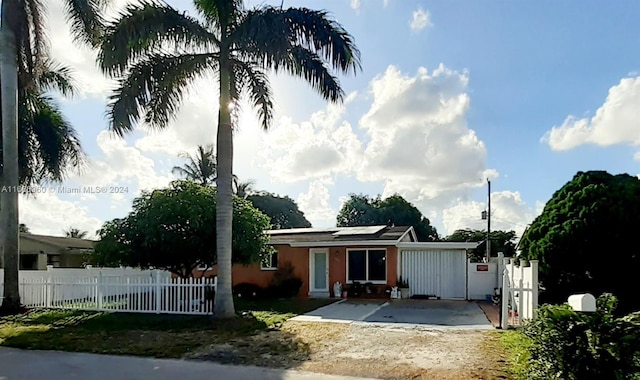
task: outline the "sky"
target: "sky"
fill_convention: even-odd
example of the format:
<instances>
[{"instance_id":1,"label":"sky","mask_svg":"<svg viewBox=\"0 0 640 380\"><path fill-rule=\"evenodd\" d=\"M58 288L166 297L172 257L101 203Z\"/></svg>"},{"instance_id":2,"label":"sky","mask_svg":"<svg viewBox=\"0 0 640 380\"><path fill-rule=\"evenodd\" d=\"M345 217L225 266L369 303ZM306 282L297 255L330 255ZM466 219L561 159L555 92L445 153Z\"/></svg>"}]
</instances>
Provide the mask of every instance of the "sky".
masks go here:
<instances>
[{"instance_id":1,"label":"sky","mask_svg":"<svg viewBox=\"0 0 640 380\"><path fill-rule=\"evenodd\" d=\"M487 206L487 180L491 181L491 228L523 232L556 191L580 171L597 170L638 175L640 149L640 2L617 2L614 7L598 0L524 1L313 0L301 1L283 0L283 6L325 9L352 35L361 52L362 70L353 75L338 75L346 96L342 104L328 104L302 80L271 74L276 116L269 131L262 131L250 107L244 107L235 136L234 173L242 180L254 180L254 188L292 197L315 227L335 227L337 213L350 194L402 195L428 217L442 236L461 228L487 228L480 216ZM34 233L60 235L71 226L94 233L105 221L128 215L133 200L141 191L164 187L177 178L171 172L172 166L184 164L180 152L195 152L197 145L215 142L218 100L214 80L202 79L191 88L169 129L157 131L142 126L122 140L109 132L105 111L114 82L104 77L95 65L95 52L73 45L59 0L52 0L49 9L49 34L54 58L72 67L81 91L75 98L57 98L64 113L77 130L90 162L79 172L75 170L63 184L44 187L35 197L21 197L20 218ZM195 16L191 0L167 0L175 8ZM108 193L71 192L85 187L108 187ZM248 8L281 1L245 1ZM116 0L116 9L128 0Z\"/></svg>"}]
</instances>

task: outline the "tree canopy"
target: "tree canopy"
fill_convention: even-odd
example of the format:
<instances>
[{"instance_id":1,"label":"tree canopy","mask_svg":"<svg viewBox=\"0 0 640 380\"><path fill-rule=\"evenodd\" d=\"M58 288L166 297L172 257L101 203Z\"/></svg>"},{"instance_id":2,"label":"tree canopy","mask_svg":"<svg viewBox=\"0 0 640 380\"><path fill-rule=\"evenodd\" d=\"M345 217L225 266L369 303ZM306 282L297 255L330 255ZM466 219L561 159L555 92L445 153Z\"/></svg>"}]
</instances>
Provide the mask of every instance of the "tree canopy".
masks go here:
<instances>
[{"instance_id":1,"label":"tree canopy","mask_svg":"<svg viewBox=\"0 0 640 380\"><path fill-rule=\"evenodd\" d=\"M491 246L491 256L493 257L497 256L498 252L503 252L505 257L511 257L515 256L515 251L516 245L515 241L517 237L515 231L506 231L496 230L490 232ZM444 239L445 241L458 242L481 242L486 240L487 236L486 230L459 229ZM470 253L470 257L472 260L479 261L486 257L486 243L482 243Z\"/></svg>"},{"instance_id":2,"label":"tree canopy","mask_svg":"<svg viewBox=\"0 0 640 380\"><path fill-rule=\"evenodd\" d=\"M303 212L299 210L295 201L287 196L282 197L275 194L261 192L256 194L250 195L247 198L254 206L270 218L271 224L273 229L304 228L311 227L311 223L306 218Z\"/></svg>"},{"instance_id":3,"label":"tree canopy","mask_svg":"<svg viewBox=\"0 0 640 380\"><path fill-rule=\"evenodd\" d=\"M191 277L192 270L201 265L208 266L217 264L215 223L216 213L215 188L200 185L190 181L175 181L168 188L145 192L133 201L133 209L127 217L106 222L98 232L100 239L95 246L95 256L92 262L99 265L121 265L163 268L182 277ZM249 263L259 261L261 257L271 252L267 236L263 231L270 228L268 217L252 206L248 201L235 197L233 207L233 227L234 231L233 250L233 261L237 263Z\"/></svg>"},{"instance_id":4,"label":"tree canopy","mask_svg":"<svg viewBox=\"0 0 640 380\"><path fill-rule=\"evenodd\" d=\"M196 182L202 185L209 185L214 183L217 175L217 164L215 154L215 149L213 143L206 146L198 145L196 154L192 155L187 152L183 152L178 155L187 161L181 166L174 166L172 172L185 178Z\"/></svg>"},{"instance_id":5,"label":"tree canopy","mask_svg":"<svg viewBox=\"0 0 640 380\"><path fill-rule=\"evenodd\" d=\"M545 289L540 299L556 303L566 302L568 296L575 293L589 292L597 296L605 292L613 293L620 300L620 312L640 309L640 303L635 286L630 283L637 275L637 271L640 266L640 250L632 238L640 226L640 181L637 177L625 174L613 175L603 171L577 172L572 180L556 191L546 205L541 215L536 218L523 237L521 244L523 258L540 260L540 279Z\"/></svg>"},{"instance_id":6,"label":"tree canopy","mask_svg":"<svg viewBox=\"0 0 640 380\"><path fill-rule=\"evenodd\" d=\"M375 198L360 194L350 194L350 198L345 202L337 217L337 226L341 227L352 226L383 225L391 224L401 226L413 226L419 241L434 241L439 240L439 236L435 227L431 225L429 219L424 216L414 205L407 201L401 196L396 194L383 200L379 196Z\"/></svg>"}]
</instances>

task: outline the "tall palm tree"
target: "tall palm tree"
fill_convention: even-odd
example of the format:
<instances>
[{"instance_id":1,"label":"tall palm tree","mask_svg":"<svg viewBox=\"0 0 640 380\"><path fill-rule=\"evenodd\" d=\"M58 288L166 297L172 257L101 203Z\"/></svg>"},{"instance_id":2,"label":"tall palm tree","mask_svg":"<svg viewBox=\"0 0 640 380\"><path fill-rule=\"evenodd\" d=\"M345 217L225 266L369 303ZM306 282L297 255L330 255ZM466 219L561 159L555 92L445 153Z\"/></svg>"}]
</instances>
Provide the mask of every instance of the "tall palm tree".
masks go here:
<instances>
[{"instance_id":1,"label":"tall palm tree","mask_svg":"<svg viewBox=\"0 0 640 380\"><path fill-rule=\"evenodd\" d=\"M174 173L195 181L205 186L214 183L217 175L217 166L214 148L213 144L210 144L205 147L198 145L197 152L193 157L191 154L184 152L179 156L188 160L183 166L174 166L172 172Z\"/></svg>"},{"instance_id":2,"label":"tall palm tree","mask_svg":"<svg viewBox=\"0 0 640 380\"><path fill-rule=\"evenodd\" d=\"M39 82L51 68L48 58L48 42L45 31L45 2L38 0L3 0L0 7L0 85L2 132L2 148L3 163L1 179L3 185L10 189L16 189L20 183L19 146L19 109L20 99L19 89L29 91L45 103L52 105L45 98ZM18 285L19 250L18 203L18 191L4 192L0 198L0 214L1 244L5 261L4 280L4 299L0 308L0 312L5 313L18 312L20 304ZM78 41L96 44L103 24L100 14L101 6L108 0L65 0L68 19L72 25L75 37ZM56 113L56 108L48 107L51 115ZM47 80L56 80L53 76ZM37 178L37 169L33 178Z\"/></svg>"},{"instance_id":3,"label":"tall palm tree","mask_svg":"<svg viewBox=\"0 0 640 380\"><path fill-rule=\"evenodd\" d=\"M64 232L66 237L84 239L88 236L88 231L83 231L77 228L76 228L71 227L67 230L62 231Z\"/></svg>"},{"instance_id":4,"label":"tall palm tree","mask_svg":"<svg viewBox=\"0 0 640 380\"><path fill-rule=\"evenodd\" d=\"M231 294L232 189L233 131L239 108L239 100L244 95L256 110L265 131L270 126L273 116L272 93L267 74L271 70L277 72L285 72L304 79L327 100L337 102L343 99L344 93L331 68L345 73L351 71L355 73L360 66L360 56L353 39L327 12L302 8L285 9L268 6L247 10L241 0L194 0L195 6L202 21L163 4L152 2L128 6L117 21L107 26L99 56L99 61L104 72L120 79L119 87L112 96L108 109L111 130L120 135L132 131L136 123L141 121L154 128L165 128L173 117L190 85L197 79L207 75L214 77L219 88L219 107L217 129L217 212L216 221L218 280L214 311L217 317L231 317L236 315Z\"/></svg>"}]
</instances>

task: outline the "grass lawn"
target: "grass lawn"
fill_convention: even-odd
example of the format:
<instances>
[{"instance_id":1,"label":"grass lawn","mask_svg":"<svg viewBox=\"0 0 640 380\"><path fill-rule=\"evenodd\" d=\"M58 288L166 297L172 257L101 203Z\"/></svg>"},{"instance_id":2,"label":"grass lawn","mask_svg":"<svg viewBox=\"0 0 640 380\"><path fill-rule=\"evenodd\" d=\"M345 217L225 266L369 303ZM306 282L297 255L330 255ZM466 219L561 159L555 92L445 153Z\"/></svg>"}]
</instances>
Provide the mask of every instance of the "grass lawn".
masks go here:
<instances>
[{"instance_id":1,"label":"grass lawn","mask_svg":"<svg viewBox=\"0 0 640 380\"><path fill-rule=\"evenodd\" d=\"M250 336L266 330L277 328L287 319L333 302L331 299L248 300L236 299L236 309L240 317L232 320L216 320L206 316L190 316L114 313L64 310L34 310L25 314L0 318L0 345L20 348L150 356L162 358L178 358L201 346L224 343L235 338Z\"/></svg>"}]
</instances>

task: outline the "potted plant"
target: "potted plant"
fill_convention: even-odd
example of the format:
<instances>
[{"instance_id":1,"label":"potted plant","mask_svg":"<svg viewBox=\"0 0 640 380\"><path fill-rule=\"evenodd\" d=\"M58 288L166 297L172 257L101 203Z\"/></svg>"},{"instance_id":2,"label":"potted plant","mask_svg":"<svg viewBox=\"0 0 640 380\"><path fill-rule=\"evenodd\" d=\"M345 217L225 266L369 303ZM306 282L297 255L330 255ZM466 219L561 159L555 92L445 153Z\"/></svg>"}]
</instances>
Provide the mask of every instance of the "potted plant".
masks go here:
<instances>
[{"instance_id":1,"label":"potted plant","mask_svg":"<svg viewBox=\"0 0 640 380\"><path fill-rule=\"evenodd\" d=\"M409 284L407 279L403 279L402 276L399 276L396 285L399 291L400 291L401 297L402 299L409 298Z\"/></svg>"}]
</instances>

